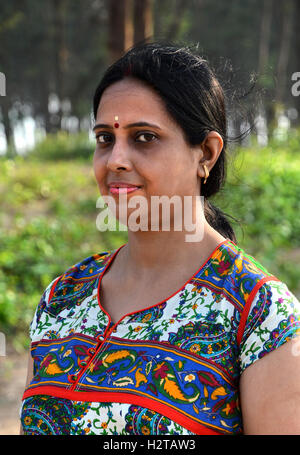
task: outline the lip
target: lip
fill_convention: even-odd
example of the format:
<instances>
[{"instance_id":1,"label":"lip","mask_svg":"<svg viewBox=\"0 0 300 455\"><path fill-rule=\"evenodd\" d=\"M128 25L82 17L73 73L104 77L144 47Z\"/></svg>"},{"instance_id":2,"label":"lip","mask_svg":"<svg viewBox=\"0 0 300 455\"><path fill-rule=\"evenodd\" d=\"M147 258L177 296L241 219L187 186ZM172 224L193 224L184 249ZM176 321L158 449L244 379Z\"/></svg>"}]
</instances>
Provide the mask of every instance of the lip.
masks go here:
<instances>
[{"instance_id":1,"label":"lip","mask_svg":"<svg viewBox=\"0 0 300 455\"><path fill-rule=\"evenodd\" d=\"M112 187L114 186L110 187L110 192L113 194L124 194L133 192L140 189L140 187L132 186L134 187Z\"/></svg>"},{"instance_id":2,"label":"lip","mask_svg":"<svg viewBox=\"0 0 300 455\"><path fill-rule=\"evenodd\" d=\"M109 190L111 194L125 194L133 192L141 188L141 186L125 182L111 182L107 185L109 186Z\"/></svg>"},{"instance_id":3,"label":"lip","mask_svg":"<svg viewBox=\"0 0 300 455\"><path fill-rule=\"evenodd\" d=\"M111 188L140 188L141 186L142 185L138 185L124 182L111 182L107 185Z\"/></svg>"}]
</instances>

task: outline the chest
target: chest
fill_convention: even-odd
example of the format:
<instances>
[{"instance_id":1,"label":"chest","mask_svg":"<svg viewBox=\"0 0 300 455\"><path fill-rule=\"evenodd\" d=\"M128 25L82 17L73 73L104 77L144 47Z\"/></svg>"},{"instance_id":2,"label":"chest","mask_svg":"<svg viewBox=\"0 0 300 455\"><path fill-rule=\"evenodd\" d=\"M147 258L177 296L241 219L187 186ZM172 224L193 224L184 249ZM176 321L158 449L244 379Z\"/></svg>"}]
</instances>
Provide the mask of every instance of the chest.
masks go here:
<instances>
[{"instance_id":1,"label":"chest","mask_svg":"<svg viewBox=\"0 0 300 455\"><path fill-rule=\"evenodd\" d=\"M99 292L100 302L102 307L110 316L113 323L117 323L124 315L140 311L158 304L165 301L173 294L179 290L183 283L178 277L171 278L163 282L149 280L149 282L143 285L132 284L126 285L118 284L118 281L107 275L102 278Z\"/></svg>"}]
</instances>

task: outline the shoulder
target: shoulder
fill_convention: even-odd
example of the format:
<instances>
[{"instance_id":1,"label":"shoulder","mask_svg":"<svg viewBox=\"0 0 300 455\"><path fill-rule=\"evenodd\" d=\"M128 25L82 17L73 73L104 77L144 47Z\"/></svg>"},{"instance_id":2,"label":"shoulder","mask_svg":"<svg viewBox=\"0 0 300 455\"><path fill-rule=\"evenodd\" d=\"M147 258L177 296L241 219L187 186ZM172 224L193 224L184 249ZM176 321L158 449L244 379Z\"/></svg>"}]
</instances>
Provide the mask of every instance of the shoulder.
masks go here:
<instances>
[{"instance_id":1,"label":"shoulder","mask_svg":"<svg viewBox=\"0 0 300 455\"><path fill-rule=\"evenodd\" d=\"M279 279L270 272L253 256L249 254L243 249L228 239L221 247L217 256L215 266L215 271L222 280L222 285L224 292L228 297L230 301L234 302L236 306L242 314L241 324L243 325L245 321L247 311L248 311L252 301L260 287L266 282L271 281L279 281Z\"/></svg>"},{"instance_id":2,"label":"shoulder","mask_svg":"<svg viewBox=\"0 0 300 455\"><path fill-rule=\"evenodd\" d=\"M34 318L31 324L31 329L38 324L40 317L43 312L55 317L64 309L73 305L76 299L77 303L81 299L87 296L94 286L96 281L109 260L113 255L116 250L109 250L89 256L71 266L62 274L53 279L46 288L43 293L35 312Z\"/></svg>"},{"instance_id":3,"label":"shoulder","mask_svg":"<svg viewBox=\"0 0 300 455\"><path fill-rule=\"evenodd\" d=\"M266 325L271 333L276 324L277 329L285 324L291 325L293 318L298 318L298 313L300 313L299 302L289 289L286 284L273 274L253 256L249 254L243 249L239 247L231 241L227 241L220 250L221 254L218 258L219 275L223 276L223 291L229 300L234 304L238 314L237 319L238 324L237 331L237 345L242 348L249 344L249 340L253 341L253 333L258 333L261 328L267 331ZM260 342L264 338L260 334Z\"/></svg>"},{"instance_id":4,"label":"shoulder","mask_svg":"<svg viewBox=\"0 0 300 455\"><path fill-rule=\"evenodd\" d=\"M297 337L300 333L300 303L296 296L292 293L284 282L277 280L263 283L255 295L244 317L243 330L240 334L239 346L240 350L240 362L241 372L258 360L264 357L269 353L275 350L288 341Z\"/></svg>"}]
</instances>

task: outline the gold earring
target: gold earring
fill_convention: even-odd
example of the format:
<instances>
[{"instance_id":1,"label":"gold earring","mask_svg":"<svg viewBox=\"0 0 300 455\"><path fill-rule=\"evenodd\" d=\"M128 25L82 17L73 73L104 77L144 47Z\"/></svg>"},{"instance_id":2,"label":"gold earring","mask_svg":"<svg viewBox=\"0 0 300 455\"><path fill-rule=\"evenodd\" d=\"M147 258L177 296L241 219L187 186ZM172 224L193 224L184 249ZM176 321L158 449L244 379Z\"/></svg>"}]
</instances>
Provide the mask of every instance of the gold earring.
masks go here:
<instances>
[{"instance_id":1,"label":"gold earring","mask_svg":"<svg viewBox=\"0 0 300 455\"><path fill-rule=\"evenodd\" d=\"M203 183L206 184L207 179L209 176L209 172L207 167L204 163L203 168L204 166L205 175L205 179Z\"/></svg>"}]
</instances>

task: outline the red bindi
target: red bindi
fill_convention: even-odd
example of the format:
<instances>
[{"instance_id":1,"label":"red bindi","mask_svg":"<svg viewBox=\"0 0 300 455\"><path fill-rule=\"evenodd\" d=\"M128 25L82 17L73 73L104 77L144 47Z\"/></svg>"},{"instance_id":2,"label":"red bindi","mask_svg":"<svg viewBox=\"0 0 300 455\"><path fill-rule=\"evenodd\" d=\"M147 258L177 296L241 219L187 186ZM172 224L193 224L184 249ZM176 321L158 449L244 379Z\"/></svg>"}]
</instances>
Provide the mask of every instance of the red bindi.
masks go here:
<instances>
[{"instance_id":1,"label":"red bindi","mask_svg":"<svg viewBox=\"0 0 300 455\"><path fill-rule=\"evenodd\" d=\"M114 123L114 127L116 128L119 128L119 123Z\"/></svg>"}]
</instances>

